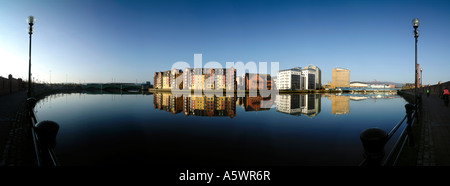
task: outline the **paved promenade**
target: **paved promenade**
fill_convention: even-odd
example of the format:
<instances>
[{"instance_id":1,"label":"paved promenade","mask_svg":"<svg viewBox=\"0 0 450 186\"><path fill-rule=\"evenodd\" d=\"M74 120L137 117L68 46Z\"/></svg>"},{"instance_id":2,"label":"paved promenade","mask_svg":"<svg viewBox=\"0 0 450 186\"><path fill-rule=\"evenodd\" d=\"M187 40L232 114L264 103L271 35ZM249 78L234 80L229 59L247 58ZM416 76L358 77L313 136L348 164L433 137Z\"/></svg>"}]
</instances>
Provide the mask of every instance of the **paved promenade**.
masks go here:
<instances>
[{"instance_id":1,"label":"paved promenade","mask_svg":"<svg viewBox=\"0 0 450 186\"><path fill-rule=\"evenodd\" d=\"M26 95L26 91L19 91L11 94L0 96L0 166L32 165L34 165L33 153L32 138L28 135L30 131L29 129L30 125L27 119L25 109Z\"/></svg>"},{"instance_id":2,"label":"paved promenade","mask_svg":"<svg viewBox=\"0 0 450 186\"><path fill-rule=\"evenodd\" d=\"M423 110L422 114L423 120L422 136L420 150L417 165L430 166L450 166L450 106L445 106L443 99L431 94L428 98L425 93L422 97L423 102Z\"/></svg>"}]
</instances>

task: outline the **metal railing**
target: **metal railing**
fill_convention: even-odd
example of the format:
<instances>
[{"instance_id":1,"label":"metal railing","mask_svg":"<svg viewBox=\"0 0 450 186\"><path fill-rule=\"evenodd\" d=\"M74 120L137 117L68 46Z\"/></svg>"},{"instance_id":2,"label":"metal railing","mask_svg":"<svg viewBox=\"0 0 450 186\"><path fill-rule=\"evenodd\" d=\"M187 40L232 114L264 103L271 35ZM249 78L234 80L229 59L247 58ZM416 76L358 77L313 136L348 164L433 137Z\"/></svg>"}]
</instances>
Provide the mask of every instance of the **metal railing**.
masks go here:
<instances>
[{"instance_id":1,"label":"metal railing","mask_svg":"<svg viewBox=\"0 0 450 186\"><path fill-rule=\"evenodd\" d=\"M370 128L365 130L361 132L360 136L364 149L364 160L360 164L360 166L394 166L396 165L403 150L408 141L410 146L414 146L414 140L412 131L412 127L418 119L419 108L421 108L421 101L420 96L416 105L410 104L405 104L406 114L401 121L396 124L392 130L388 133L381 129L377 128ZM384 148L387 142L394 136L396 132L405 121L406 119L407 126L404 128L396 142L386 158Z\"/></svg>"},{"instance_id":2,"label":"metal railing","mask_svg":"<svg viewBox=\"0 0 450 186\"><path fill-rule=\"evenodd\" d=\"M59 166L59 163L54 152L54 148L56 144L56 135L59 129L59 125L52 121L43 121L39 122L35 114L34 107L36 104L36 98L27 98L27 105L29 117L31 121L32 127L31 125L31 130L34 146L35 154L37 162L36 162L38 166Z\"/></svg>"}]
</instances>

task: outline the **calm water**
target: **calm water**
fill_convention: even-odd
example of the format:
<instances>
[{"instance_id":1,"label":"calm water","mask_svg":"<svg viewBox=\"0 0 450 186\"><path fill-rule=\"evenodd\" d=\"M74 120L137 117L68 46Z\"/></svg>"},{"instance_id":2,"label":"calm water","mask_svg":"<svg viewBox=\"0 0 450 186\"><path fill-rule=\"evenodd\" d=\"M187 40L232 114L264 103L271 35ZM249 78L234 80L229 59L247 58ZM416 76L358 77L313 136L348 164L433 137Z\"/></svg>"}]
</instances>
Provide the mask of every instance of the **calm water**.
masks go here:
<instances>
[{"instance_id":1,"label":"calm water","mask_svg":"<svg viewBox=\"0 0 450 186\"><path fill-rule=\"evenodd\" d=\"M406 101L396 95L385 95L287 94L274 96L270 98L233 96L229 97L183 96L168 94L142 95L101 94L76 93L52 95L38 102L36 109L38 120L52 120L60 124L55 151L62 165L156 165L160 166L173 165L181 166L199 165L358 165L362 160L363 149L359 137L360 131L372 127L378 127L389 132L404 115ZM397 137L394 136L385 148L388 153Z\"/></svg>"}]
</instances>

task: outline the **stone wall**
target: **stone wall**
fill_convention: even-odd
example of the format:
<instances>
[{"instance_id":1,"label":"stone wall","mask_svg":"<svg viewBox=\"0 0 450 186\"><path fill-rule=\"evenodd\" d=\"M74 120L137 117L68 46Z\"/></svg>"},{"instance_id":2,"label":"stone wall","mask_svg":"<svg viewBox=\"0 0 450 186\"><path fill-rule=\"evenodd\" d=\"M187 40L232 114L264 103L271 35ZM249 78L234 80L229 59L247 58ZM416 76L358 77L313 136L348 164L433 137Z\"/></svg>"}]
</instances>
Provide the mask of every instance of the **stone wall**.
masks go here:
<instances>
[{"instance_id":1,"label":"stone wall","mask_svg":"<svg viewBox=\"0 0 450 186\"><path fill-rule=\"evenodd\" d=\"M450 89L450 81L440 84L433 85L429 86L426 86L419 88L418 87L417 94L426 94L426 90L429 89L430 91L430 95L436 96L440 96L441 95L444 88L446 88ZM406 91L414 93L414 89L412 88L413 89L403 90Z\"/></svg>"}]
</instances>

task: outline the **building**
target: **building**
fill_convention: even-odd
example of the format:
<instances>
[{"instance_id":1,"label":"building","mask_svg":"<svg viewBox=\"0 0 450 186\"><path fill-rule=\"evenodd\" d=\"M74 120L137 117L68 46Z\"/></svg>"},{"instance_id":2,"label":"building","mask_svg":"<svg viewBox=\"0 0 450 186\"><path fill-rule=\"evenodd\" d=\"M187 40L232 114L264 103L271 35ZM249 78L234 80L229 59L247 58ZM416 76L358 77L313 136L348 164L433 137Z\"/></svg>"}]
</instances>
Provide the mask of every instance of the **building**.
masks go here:
<instances>
[{"instance_id":1,"label":"building","mask_svg":"<svg viewBox=\"0 0 450 186\"><path fill-rule=\"evenodd\" d=\"M312 65L309 65L303 69L310 69L315 70L315 89L321 89L322 86L321 81L321 72L320 68L319 68L316 66Z\"/></svg>"},{"instance_id":2,"label":"building","mask_svg":"<svg viewBox=\"0 0 450 186\"><path fill-rule=\"evenodd\" d=\"M226 85L224 89L229 90L237 90L236 73L236 69L233 67L232 67L228 69L223 69L226 70L226 77L225 85Z\"/></svg>"},{"instance_id":3,"label":"building","mask_svg":"<svg viewBox=\"0 0 450 186\"><path fill-rule=\"evenodd\" d=\"M350 87L355 88L367 88L370 86L368 84L360 82L352 82L351 84L350 82Z\"/></svg>"},{"instance_id":4,"label":"building","mask_svg":"<svg viewBox=\"0 0 450 186\"><path fill-rule=\"evenodd\" d=\"M177 89L183 89L183 71L181 70L176 69L172 69L171 73L170 74L170 81L171 83L170 88Z\"/></svg>"},{"instance_id":5,"label":"building","mask_svg":"<svg viewBox=\"0 0 450 186\"><path fill-rule=\"evenodd\" d=\"M277 82L276 84L278 89L281 90L297 90L301 89L301 80L302 72L301 67L295 67L295 68L283 70L280 70L277 75Z\"/></svg>"},{"instance_id":6,"label":"building","mask_svg":"<svg viewBox=\"0 0 450 186\"><path fill-rule=\"evenodd\" d=\"M154 88L157 89L162 89L162 72L155 72L154 75Z\"/></svg>"},{"instance_id":7,"label":"building","mask_svg":"<svg viewBox=\"0 0 450 186\"><path fill-rule=\"evenodd\" d=\"M332 69L332 83L331 88L349 87L350 87L350 70L342 68L336 68Z\"/></svg>"},{"instance_id":8,"label":"building","mask_svg":"<svg viewBox=\"0 0 450 186\"><path fill-rule=\"evenodd\" d=\"M301 89L304 90L314 90L318 88L317 86L316 88L316 70L312 69L302 69L301 72L302 72L301 81Z\"/></svg>"},{"instance_id":9,"label":"building","mask_svg":"<svg viewBox=\"0 0 450 186\"><path fill-rule=\"evenodd\" d=\"M237 77L236 78L236 86L237 90L245 90L245 78L240 76L239 76Z\"/></svg>"},{"instance_id":10,"label":"building","mask_svg":"<svg viewBox=\"0 0 450 186\"><path fill-rule=\"evenodd\" d=\"M262 74L246 73L245 76L245 84L246 90L271 90L271 78L270 74Z\"/></svg>"}]
</instances>

